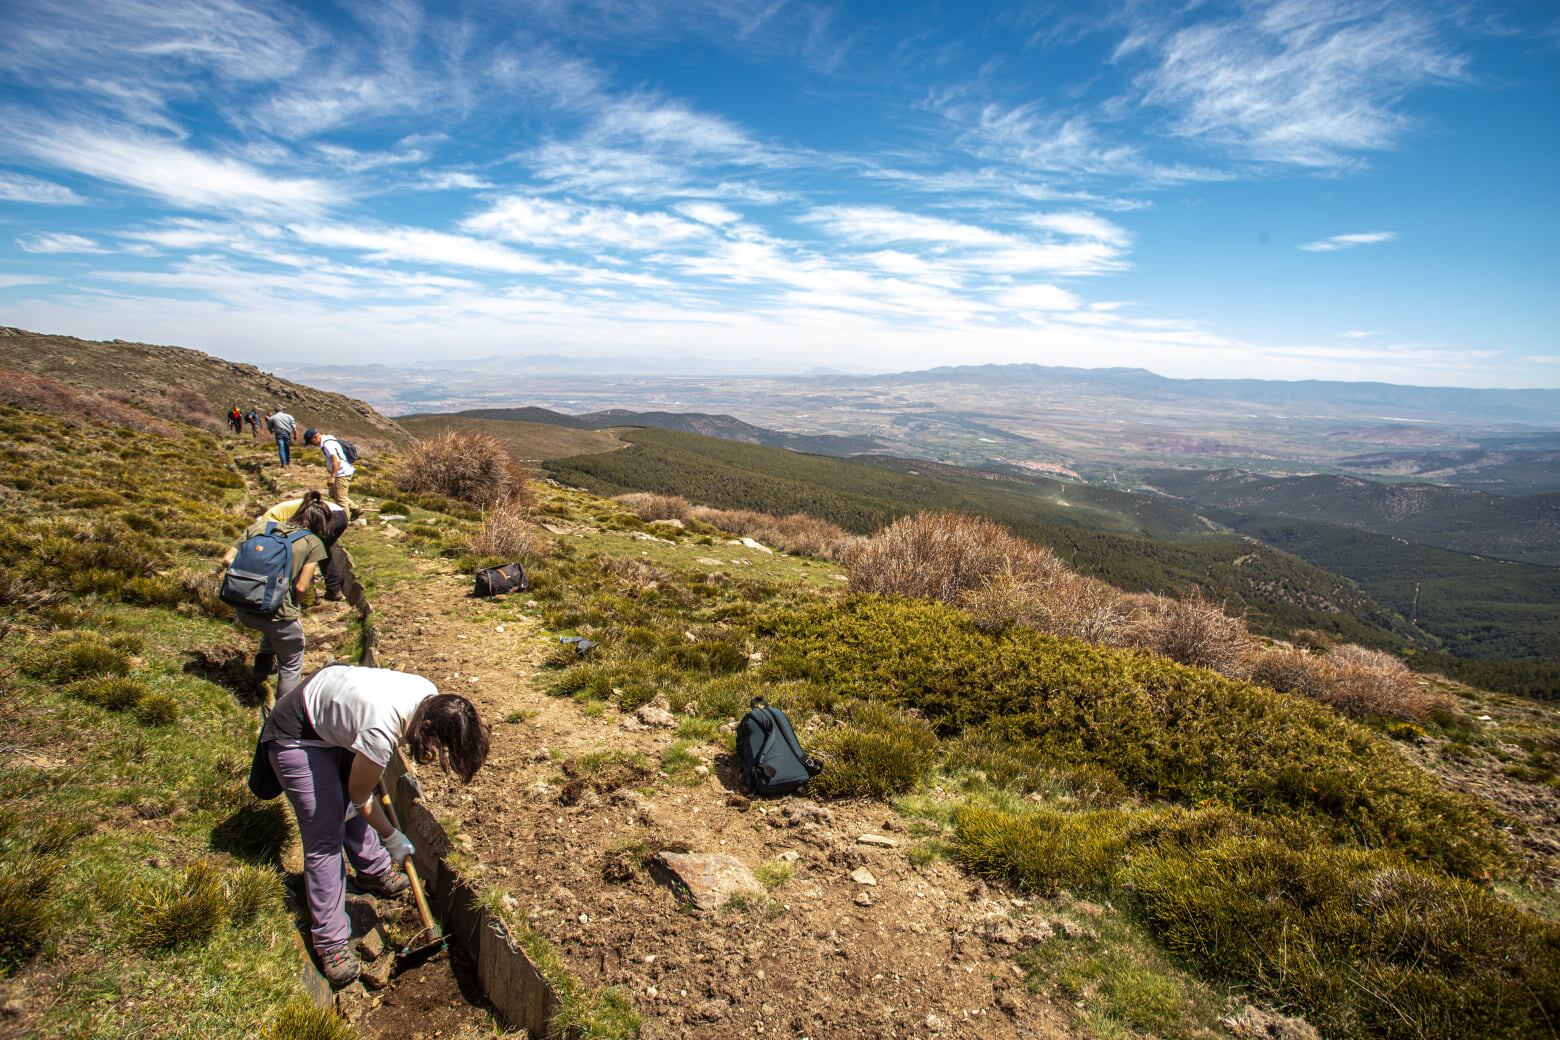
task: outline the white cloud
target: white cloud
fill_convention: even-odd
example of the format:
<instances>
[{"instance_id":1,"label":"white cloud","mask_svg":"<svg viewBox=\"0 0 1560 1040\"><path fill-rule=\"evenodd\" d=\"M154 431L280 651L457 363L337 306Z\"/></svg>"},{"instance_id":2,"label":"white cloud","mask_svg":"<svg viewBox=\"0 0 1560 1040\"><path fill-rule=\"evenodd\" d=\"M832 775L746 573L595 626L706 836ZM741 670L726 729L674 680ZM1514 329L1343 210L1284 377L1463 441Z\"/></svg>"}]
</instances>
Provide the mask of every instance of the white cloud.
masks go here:
<instances>
[{"instance_id":1,"label":"white cloud","mask_svg":"<svg viewBox=\"0 0 1560 1040\"><path fill-rule=\"evenodd\" d=\"M275 176L237 159L200 152L177 141L126 128L34 124L13 128L13 144L35 158L48 164L154 195L178 207L197 209L229 209L253 213L306 213L321 209L340 199L339 189L314 178Z\"/></svg>"},{"instance_id":2,"label":"white cloud","mask_svg":"<svg viewBox=\"0 0 1560 1040\"><path fill-rule=\"evenodd\" d=\"M1393 241L1398 237L1395 231L1376 231L1333 235L1327 238L1302 244L1296 248L1309 252L1331 252L1351 248L1362 245L1376 244Z\"/></svg>"},{"instance_id":3,"label":"white cloud","mask_svg":"<svg viewBox=\"0 0 1560 1040\"><path fill-rule=\"evenodd\" d=\"M317 246L365 252L373 260L447 265L512 274L540 274L554 270L550 263L517 252L499 244L470 237L411 227L359 227L337 224L333 225L292 225L288 228L300 241Z\"/></svg>"},{"instance_id":4,"label":"white cloud","mask_svg":"<svg viewBox=\"0 0 1560 1040\"><path fill-rule=\"evenodd\" d=\"M52 279L40 276L24 275L15 275L0 273L0 288L5 288L50 283Z\"/></svg>"},{"instance_id":5,"label":"white cloud","mask_svg":"<svg viewBox=\"0 0 1560 1040\"><path fill-rule=\"evenodd\" d=\"M1346 164L1357 153L1393 147L1412 124L1400 103L1414 89L1464 77L1467 60L1443 42L1433 14L1423 6L1382 0L1258 0L1225 17L1215 16L1180 26L1140 22L1116 54L1120 60L1146 55L1154 63L1138 77L1144 103L1173 112L1172 131L1182 136L1232 148L1240 157L1319 168Z\"/></svg>"},{"instance_id":6,"label":"white cloud","mask_svg":"<svg viewBox=\"0 0 1560 1040\"><path fill-rule=\"evenodd\" d=\"M1018 287L1000 294L999 299L1004 305L1020 312L1039 311L1071 311L1080 309L1081 301L1072 293L1053 285L1041 284L1032 284Z\"/></svg>"},{"instance_id":7,"label":"white cloud","mask_svg":"<svg viewBox=\"0 0 1560 1040\"><path fill-rule=\"evenodd\" d=\"M716 203L704 202L683 203L676 207L677 211L694 220L710 225L719 227L741 220L741 215L725 206Z\"/></svg>"},{"instance_id":8,"label":"white cloud","mask_svg":"<svg viewBox=\"0 0 1560 1040\"><path fill-rule=\"evenodd\" d=\"M419 187L435 191L461 190L472 191L494 189L496 185L484 178L466 171L452 170L424 171L418 183Z\"/></svg>"},{"instance_id":9,"label":"white cloud","mask_svg":"<svg viewBox=\"0 0 1560 1040\"><path fill-rule=\"evenodd\" d=\"M710 232L706 225L685 220L660 212L638 212L616 207L593 206L523 195L516 195L502 199L487 210L462 222L462 229L474 233L502 237L516 242L539 247L564 246L579 249L594 247L648 251L676 245L708 236Z\"/></svg>"},{"instance_id":10,"label":"white cloud","mask_svg":"<svg viewBox=\"0 0 1560 1040\"><path fill-rule=\"evenodd\" d=\"M0 171L0 199L18 202L55 205L72 205L83 204L86 200L69 188L52 182L24 175Z\"/></svg>"},{"instance_id":11,"label":"white cloud","mask_svg":"<svg viewBox=\"0 0 1560 1040\"><path fill-rule=\"evenodd\" d=\"M92 239L79 235L67 233L45 233L18 238L17 243L20 248L29 253L102 253L109 252Z\"/></svg>"}]
</instances>

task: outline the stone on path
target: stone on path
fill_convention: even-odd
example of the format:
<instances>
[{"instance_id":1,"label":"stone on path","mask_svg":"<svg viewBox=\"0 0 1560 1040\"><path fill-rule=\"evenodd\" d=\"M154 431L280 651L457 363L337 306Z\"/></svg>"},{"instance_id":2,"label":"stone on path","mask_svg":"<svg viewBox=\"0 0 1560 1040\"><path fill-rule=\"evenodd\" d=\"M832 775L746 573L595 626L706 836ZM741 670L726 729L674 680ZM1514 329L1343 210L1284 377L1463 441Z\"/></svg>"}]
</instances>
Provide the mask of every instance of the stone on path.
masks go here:
<instances>
[{"instance_id":1,"label":"stone on path","mask_svg":"<svg viewBox=\"0 0 1560 1040\"><path fill-rule=\"evenodd\" d=\"M773 550L770 548L749 537L744 536L738 540L740 544L748 548L767 554L773 554Z\"/></svg>"},{"instance_id":2,"label":"stone on path","mask_svg":"<svg viewBox=\"0 0 1560 1040\"><path fill-rule=\"evenodd\" d=\"M878 883L877 879L871 871L864 867L860 867L850 873L850 879L857 884L869 886L876 886Z\"/></svg>"},{"instance_id":3,"label":"stone on path","mask_svg":"<svg viewBox=\"0 0 1560 1040\"><path fill-rule=\"evenodd\" d=\"M655 728L671 728L677 724L676 716L670 711L668 699L663 695L657 695L653 700L637 709L635 716L640 723Z\"/></svg>"},{"instance_id":4,"label":"stone on path","mask_svg":"<svg viewBox=\"0 0 1560 1040\"><path fill-rule=\"evenodd\" d=\"M857 840L859 844L884 848L892 848L897 846L898 842L894 839L885 836L868 833L859 836Z\"/></svg>"},{"instance_id":5,"label":"stone on path","mask_svg":"<svg viewBox=\"0 0 1560 1040\"><path fill-rule=\"evenodd\" d=\"M675 889L697 909L709 911L716 910L737 895L761 896L765 890L746 866L730 855L666 852L657 853L651 862L651 871L656 880Z\"/></svg>"}]
</instances>

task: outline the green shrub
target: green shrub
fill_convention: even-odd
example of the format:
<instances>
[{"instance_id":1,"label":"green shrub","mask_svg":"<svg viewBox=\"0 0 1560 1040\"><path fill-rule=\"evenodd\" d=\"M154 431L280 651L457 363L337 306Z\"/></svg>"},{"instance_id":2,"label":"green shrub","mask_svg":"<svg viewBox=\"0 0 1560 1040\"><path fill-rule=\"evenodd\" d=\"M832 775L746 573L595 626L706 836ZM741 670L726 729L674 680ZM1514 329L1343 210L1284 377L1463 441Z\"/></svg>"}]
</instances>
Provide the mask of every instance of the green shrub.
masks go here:
<instances>
[{"instance_id":1,"label":"green shrub","mask_svg":"<svg viewBox=\"0 0 1560 1040\"><path fill-rule=\"evenodd\" d=\"M956 835L950 847L969 869L983 876L1010 882L1029 892L1050 896L1063 888L1078 892L1101 891L1112 887L1113 875L1126 848L1128 818L1118 811L1106 810L1070 814L1041 809L1023 817L975 804L958 808L954 818Z\"/></svg>"},{"instance_id":2,"label":"green shrub","mask_svg":"<svg viewBox=\"0 0 1560 1040\"><path fill-rule=\"evenodd\" d=\"M1546 1036L1560 1013L1560 928L1526 915L1469 883L1406 868L1384 854L1343 848L1303 847L1264 837L1230 836L1195 849L1164 848L1139 857L1126 868L1125 881L1138 900L1141 917L1162 942L1211 975L1241 980L1277 1005L1299 1006L1324 1035L1381 1038Z\"/></svg>"},{"instance_id":3,"label":"green shrub","mask_svg":"<svg viewBox=\"0 0 1560 1040\"><path fill-rule=\"evenodd\" d=\"M130 655L112 646L95 632L73 631L58 635L36 648L29 656L25 667L29 674L42 680L59 683L90 677L121 676L128 674L130 667Z\"/></svg>"},{"instance_id":4,"label":"green shrub","mask_svg":"<svg viewBox=\"0 0 1560 1040\"><path fill-rule=\"evenodd\" d=\"M144 606L159 607L173 607L185 601L186 593L177 581L169 577L160 575L149 577L134 577L125 581L119 597L125 602Z\"/></svg>"},{"instance_id":5,"label":"green shrub","mask_svg":"<svg viewBox=\"0 0 1560 1040\"><path fill-rule=\"evenodd\" d=\"M740 645L728 640L710 640L693 643L683 642L674 645L667 651L666 656L672 665L682 669L720 674L727 674L745 670L749 663L746 651Z\"/></svg>"},{"instance_id":6,"label":"green shrub","mask_svg":"<svg viewBox=\"0 0 1560 1040\"><path fill-rule=\"evenodd\" d=\"M930 726L922 721L877 704L861 703L848 712L846 724L822 731L810 741L810 750L824 762L825 768L811 783L810 790L823 797L866 797L885 798L913 789L927 774L936 762L936 737Z\"/></svg>"},{"instance_id":7,"label":"green shrub","mask_svg":"<svg viewBox=\"0 0 1560 1040\"><path fill-rule=\"evenodd\" d=\"M1367 729L1310 702L1145 654L1099 647L1019 629L995 636L981 631L958 611L941 604L859 597L791 612L774 623L779 633L767 674L808 678L846 695L918 708L945 734L977 728L989 743L1038 744L1060 763L1104 768L1144 796L1194 802L1212 798L1249 810L1321 820L1339 837L1368 846L1394 847L1465 876L1486 876L1506 863L1505 845L1483 811L1472 800L1446 790Z\"/></svg>"}]
</instances>

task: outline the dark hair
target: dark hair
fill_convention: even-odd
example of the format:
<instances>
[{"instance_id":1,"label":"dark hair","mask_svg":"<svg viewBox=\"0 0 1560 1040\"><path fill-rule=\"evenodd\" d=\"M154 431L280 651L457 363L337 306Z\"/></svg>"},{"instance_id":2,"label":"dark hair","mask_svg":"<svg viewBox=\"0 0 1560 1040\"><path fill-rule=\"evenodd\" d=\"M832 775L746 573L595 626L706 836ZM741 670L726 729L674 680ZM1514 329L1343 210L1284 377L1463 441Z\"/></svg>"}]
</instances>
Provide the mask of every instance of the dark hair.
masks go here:
<instances>
[{"instance_id":1,"label":"dark hair","mask_svg":"<svg viewBox=\"0 0 1560 1040\"><path fill-rule=\"evenodd\" d=\"M331 516L329 508L317 498L311 502L305 495L305 502L293 515L290 524L297 528L305 528L323 540L329 535ZM310 492L317 496L319 492Z\"/></svg>"},{"instance_id":2,"label":"dark hair","mask_svg":"<svg viewBox=\"0 0 1560 1040\"><path fill-rule=\"evenodd\" d=\"M484 763L490 750L490 729L480 718L474 705L464 697L452 694L437 694L423 701L414 714L408 728L406 741L416 762L425 765L437 761L442 768L457 775L464 783L469 783Z\"/></svg>"}]
</instances>

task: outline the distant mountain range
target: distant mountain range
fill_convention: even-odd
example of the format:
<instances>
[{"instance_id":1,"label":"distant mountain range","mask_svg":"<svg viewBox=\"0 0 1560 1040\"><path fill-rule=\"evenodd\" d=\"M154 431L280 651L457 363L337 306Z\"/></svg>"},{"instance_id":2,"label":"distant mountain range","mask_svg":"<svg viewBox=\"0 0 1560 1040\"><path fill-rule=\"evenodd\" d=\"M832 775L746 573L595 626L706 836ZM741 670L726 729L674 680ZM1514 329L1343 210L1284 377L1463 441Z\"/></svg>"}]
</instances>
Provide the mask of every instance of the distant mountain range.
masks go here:
<instances>
[{"instance_id":1,"label":"distant mountain range","mask_svg":"<svg viewBox=\"0 0 1560 1040\"><path fill-rule=\"evenodd\" d=\"M578 429L599 430L618 427L641 427L663 429L800 452L843 457L883 450L885 444L874 437L820 434L808 435L783 432L752 425L729 415L612 409L579 415L572 415L538 407L472 409L448 414L453 417L481 420L501 420L547 424ZM429 418L419 415L405 418Z\"/></svg>"},{"instance_id":2,"label":"distant mountain range","mask_svg":"<svg viewBox=\"0 0 1560 1040\"><path fill-rule=\"evenodd\" d=\"M1363 410L1377 412L1380 417L1475 423L1520 423L1545 426L1560 425L1560 389L1493 389L1411 386L1385 383L1312 380L1290 381L1252 379L1175 379L1138 368L1082 368L1019 364L950 366L878 376L829 376L809 380L834 385L884 385L905 386L947 384L984 385L1009 389L1019 385L1164 401L1244 403L1355 414Z\"/></svg>"}]
</instances>

